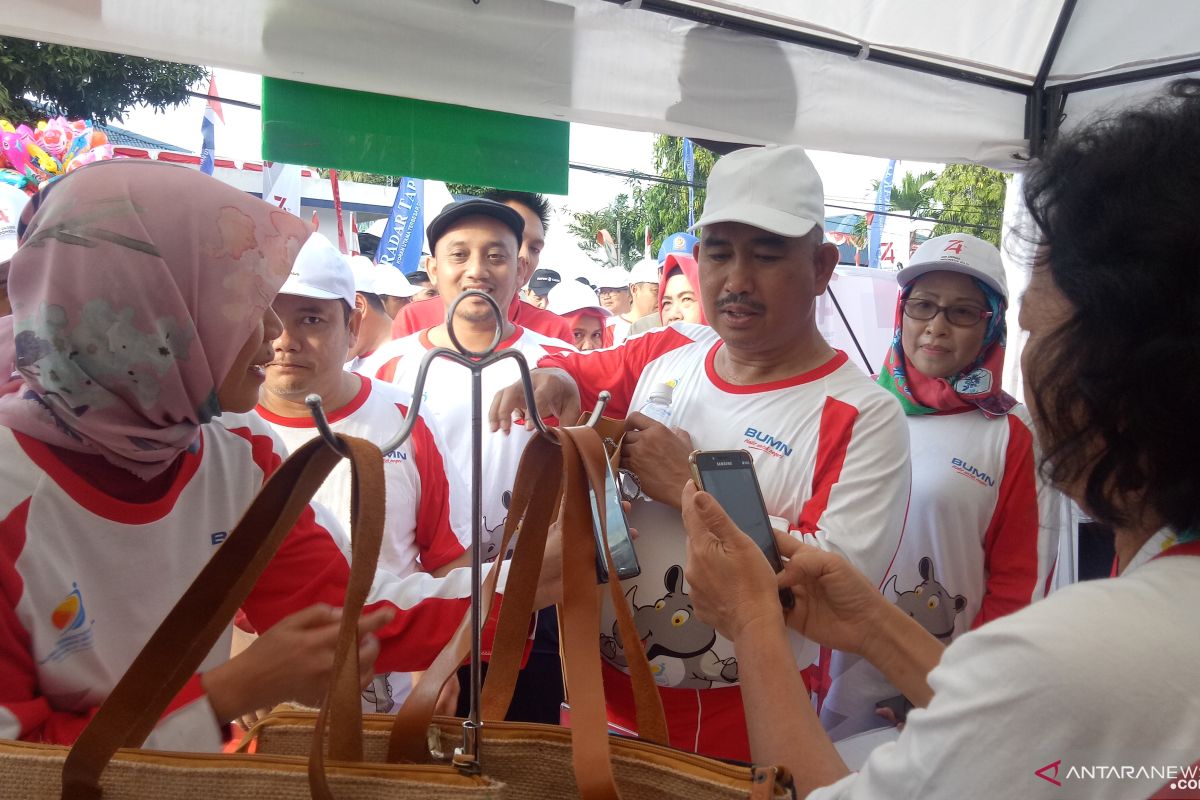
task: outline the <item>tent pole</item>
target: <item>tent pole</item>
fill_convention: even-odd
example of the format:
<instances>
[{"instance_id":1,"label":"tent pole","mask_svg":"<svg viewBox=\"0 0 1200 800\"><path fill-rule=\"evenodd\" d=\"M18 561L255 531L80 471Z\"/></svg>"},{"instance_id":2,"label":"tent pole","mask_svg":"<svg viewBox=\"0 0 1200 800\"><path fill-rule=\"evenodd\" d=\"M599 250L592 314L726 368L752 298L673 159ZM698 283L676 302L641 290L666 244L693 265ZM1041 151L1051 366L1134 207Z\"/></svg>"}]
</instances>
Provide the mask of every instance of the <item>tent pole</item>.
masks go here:
<instances>
[{"instance_id":1,"label":"tent pole","mask_svg":"<svg viewBox=\"0 0 1200 800\"><path fill-rule=\"evenodd\" d=\"M1059 90L1055 92L1057 103L1048 102L1046 84L1075 8L1077 0L1064 0L1026 104L1026 130L1030 146L1030 158L1039 156L1048 142L1056 135L1061 121L1061 108L1065 103L1065 94ZM1051 109L1051 105L1059 106Z\"/></svg>"}]
</instances>

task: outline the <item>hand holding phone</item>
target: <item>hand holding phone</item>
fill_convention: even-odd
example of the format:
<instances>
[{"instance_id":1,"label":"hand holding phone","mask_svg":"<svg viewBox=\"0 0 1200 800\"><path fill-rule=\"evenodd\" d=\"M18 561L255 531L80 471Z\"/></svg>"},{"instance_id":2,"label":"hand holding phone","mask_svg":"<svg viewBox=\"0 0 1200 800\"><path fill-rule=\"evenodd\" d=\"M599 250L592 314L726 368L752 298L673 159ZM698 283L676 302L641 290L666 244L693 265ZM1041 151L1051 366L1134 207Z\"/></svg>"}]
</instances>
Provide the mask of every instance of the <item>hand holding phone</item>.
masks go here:
<instances>
[{"instance_id":1,"label":"hand holding phone","mask_svg":"<svg viewBox=\"0 0 1200 800\"><path fill-rule=\"evenodd\" d=\"M694 479L698 487L713 496L737 526L750 537L763 553L776 573L782 571L782 562L776 545L773 531L757 479L750 454L744 450L722 451L698 451L693 452L689 458ZM785 609L791 610L796 602L789 588L779 589L781 603Z\"/></svg>"},{"instance_id":2,"label":"hand holding phone","mask_svg":"<svg viewBox=\"0 0 1200 800\"><path fill-rule=\"evenodd\" d=\"M607 542L617 573L617 580L623 580L638 576L640 572L640 567L629 530L614 476L610 464L605 460L605 514L607 530ZM607 583L610 577L602 539L597 498L589 489L591 497L596 545L596 567L598 583Z\"/></svg>"}]
</instances>

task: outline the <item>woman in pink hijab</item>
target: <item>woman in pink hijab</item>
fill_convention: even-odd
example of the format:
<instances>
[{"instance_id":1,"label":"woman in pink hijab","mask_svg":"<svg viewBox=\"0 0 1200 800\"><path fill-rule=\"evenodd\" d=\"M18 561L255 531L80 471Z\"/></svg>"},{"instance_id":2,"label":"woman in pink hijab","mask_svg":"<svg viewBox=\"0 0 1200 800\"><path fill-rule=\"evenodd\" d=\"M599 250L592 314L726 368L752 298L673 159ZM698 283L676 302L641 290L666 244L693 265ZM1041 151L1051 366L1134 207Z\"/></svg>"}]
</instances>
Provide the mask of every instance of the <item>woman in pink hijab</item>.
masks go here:
<instances>
[{"instance_id":1,"label":"woman in pink hijab","mask_svg":"<svg viewBox=\"0 0 1200 800\"><path fill-rule=\"evenodd\" d=\"M298 218L189 168L148 162L112 161L80 168L38 196L22 217L22 244L12 258L8 285L14 313L0 320L0 365L16 367L0 397L0 634L0 737L66 743L74 740L168 610L224 540L284 452L251 411L281 323L269 308L309 230ZM222 725L250 711L283 701L316 702L325 687L348 570L341 531L317 507L306 510L242 608L262 638L231 660L228 629L146 742L152 748L217 749ZM469 574L461 569L440 580L421 573L402 579L377 575L360 630L364 681L377 671L425 669L447 639L469 598Z\"/></svg>"}]
</instances>

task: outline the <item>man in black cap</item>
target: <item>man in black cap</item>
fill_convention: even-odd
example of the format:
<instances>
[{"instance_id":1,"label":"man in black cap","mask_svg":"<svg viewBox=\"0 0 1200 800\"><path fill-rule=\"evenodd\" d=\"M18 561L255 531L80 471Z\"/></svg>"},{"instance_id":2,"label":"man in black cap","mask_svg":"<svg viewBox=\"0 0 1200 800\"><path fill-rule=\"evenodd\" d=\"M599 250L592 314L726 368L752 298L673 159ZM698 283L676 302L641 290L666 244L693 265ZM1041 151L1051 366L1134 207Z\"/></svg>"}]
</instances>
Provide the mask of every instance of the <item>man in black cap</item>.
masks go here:
<instances>
[{"instance_id":1,"label":"man in black cap","mask_svg":"<svg viewBox=\"0 0 1200 800\"><path fill-rule=\"evenodd\" d=\"M500 310L500 347L519 350L531 365L546 356L574 348L513 322L508 314L522 280L519 257L525 220L508 205L481 199L471 199L450 204L428 225L427 240L434 254L428 270L444 304L440 313L443 320L459 293L473 288L489 294ZM472 391L470 371L440 358L431 363L423 389L422 413L434 417L444 437L446 469L457 469L469 486L472 460L471 425ZM482 444L483 474L482 491L483 558L505 557L498 548L521 455L532 434L525 432L510 437L485 431ZM552 615L539 615L539 634L517 684L508 719L557 723L563 691L557 644L545 620ZM416 378L423 356L432 347L453 347L445 322L383 345L388 355L375 377L388 380L416 394ZM485 299L471 298L459 303L455 311L454 332L465 348L481 352L491 345L498 329L495 314ZM506 359L486 367L481 376L483 408L490 406L493 394L519 379L519 368L514 360Z\"/></svg>"},{"instance_id":2,"label":"man in black cap","mask_svg":"<svg viewBox=\"0 0 1200 800\"><path fill-rule=\"evenodd\" d=\"M551 289L562 281L559 273L553 270L542 268L534 271L523 294L523 301L545 310L548 306L548 295Z\"/></svg>"}]
</instances>

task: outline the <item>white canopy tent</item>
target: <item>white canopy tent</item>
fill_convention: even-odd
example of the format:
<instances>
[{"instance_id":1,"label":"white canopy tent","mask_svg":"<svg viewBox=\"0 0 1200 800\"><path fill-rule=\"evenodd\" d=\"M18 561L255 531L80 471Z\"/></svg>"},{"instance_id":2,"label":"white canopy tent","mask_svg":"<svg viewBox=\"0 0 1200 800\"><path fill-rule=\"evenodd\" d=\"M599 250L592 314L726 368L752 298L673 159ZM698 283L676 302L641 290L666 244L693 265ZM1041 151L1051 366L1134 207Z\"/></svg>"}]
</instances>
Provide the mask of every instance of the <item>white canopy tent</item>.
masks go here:
<instances>
[{"instance_id":1,"label":"white canopy tent","mask_svg":"<svg viewBox=\"0 0 1200 800\"><path fill-rule=\"evenodd\" d=\"M1167 76L1200 70L1200 6L1187 0L1007 0L911 0L883 3L866 0L725 0L340 0L208 0L202 4L147 0L8 0L0 34L231 68L300 81L614 127L737 142L792 142L816 149L925 161L972 161L1014 170L1057 124L1074 125L1097 108L1156 92Z\"/></svg>"}]
</instances>

